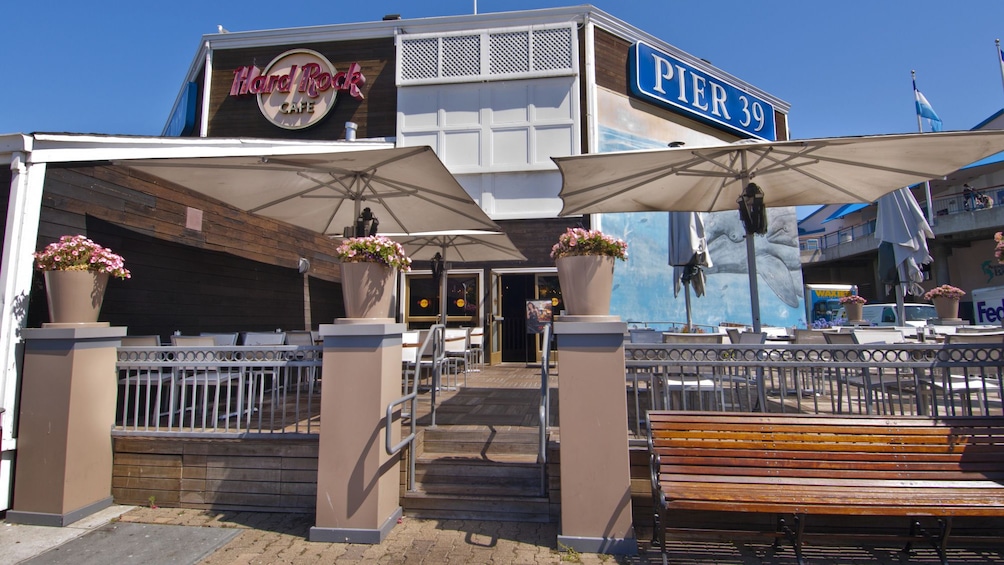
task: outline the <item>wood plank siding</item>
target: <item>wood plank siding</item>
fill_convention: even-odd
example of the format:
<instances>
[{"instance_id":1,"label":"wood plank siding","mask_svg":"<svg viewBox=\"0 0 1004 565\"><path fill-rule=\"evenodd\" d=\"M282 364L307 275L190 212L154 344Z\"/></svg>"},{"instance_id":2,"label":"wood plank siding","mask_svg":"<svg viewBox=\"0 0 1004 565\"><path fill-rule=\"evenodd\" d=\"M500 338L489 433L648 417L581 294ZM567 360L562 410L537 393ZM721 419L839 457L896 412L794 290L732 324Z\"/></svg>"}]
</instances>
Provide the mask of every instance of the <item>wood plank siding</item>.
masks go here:
<instances>
[{"instance_id":1,"label":"wood plank siding","mask_svg":"<svg viewBox=\"0 0 1004 565\"><path fill-rule=\"evenodd\" d=\"M305 257L312 263L308 282L312 327L344 315L339 284L340 273L334 254L337 242L305 229L247 213L194 192L123 167L98 163L47 167L37 249L64 235L82 233L123 256L134 277L127 281L111 280L100 320L128 327L131 334L157 334L165 337L177 330L184 332L304 329L304 279L297 271L298 258ZM35 273L28 325L35 328L49 319L41 273ZM202 211L201 229L186 228L188 208Z\"/></svg>"},{"instance_id":2,"label":"wood plank siding","mask_svg":"<svg viewBox=\"0 0 1004 565\"><path fill-rule=\"evenodd\" d=\"M154 504L169 507L314 513L316 501L318 443L315 437L302 439L264 440L240 439L219 439L115 438L112 493L116 503L138 505Z\"/></svg>"},{"instance_id":3,"label":"wood plank siding","mask_svg":"<svg viewBox=\"0 0 1004 565\"><path fill-rule=\"evenodd\" d=\"M396 55L393 38L378 38L365 40L266 46L247 49L215 50L213 56L213 71L209 100L209 137L229 137L292 138L310 140L333 140L344 139L346 121L358 123L357 135L361 138L396 136L397 104L397 92L395 84ZM344 70L352 63L358 63L367 82L362 89L365 99L357 100L345 93L338 93L334 107L322 121L310 127L290 132L271 124L261 113L254 95L230 97L235 70L240 67L253 64L264 70L277 56L294 48L310 49L324 55L338 71Z\"/></svg>"}]
</instances>

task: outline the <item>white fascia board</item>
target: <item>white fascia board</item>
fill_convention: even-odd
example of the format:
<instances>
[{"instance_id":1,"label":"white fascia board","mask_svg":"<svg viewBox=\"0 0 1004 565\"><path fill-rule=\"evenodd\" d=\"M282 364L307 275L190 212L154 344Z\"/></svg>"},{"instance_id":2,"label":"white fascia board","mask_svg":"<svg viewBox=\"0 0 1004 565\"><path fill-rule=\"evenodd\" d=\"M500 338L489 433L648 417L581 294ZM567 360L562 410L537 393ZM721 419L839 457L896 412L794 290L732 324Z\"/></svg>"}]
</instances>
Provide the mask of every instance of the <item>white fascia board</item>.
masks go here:
<instances>
[{"instance_id":1,"label":"white fascia board","mask_svg":"<svg viewBox=\"0 0 1004 565\"><path fill-rule=\"evenodd\" d=\"M56 134L35 134L31 162L46 162L59 163L93 161L125 161L135 159L181 158L308 154L321 154L339 152L393 148L394 144L382 140L332 141L313 142L298 140L222 138L184 138L93 136L79 136Z\"/></svg>"},{"instance_id":2,"label":"white fascia board","mask_svg":"<svg viewBox=\"0 0 1004 565\"><path fill-rule=\"evenodd\" d=\"M16 134L0 134L0 155L9 155L15 152L23 152L27 153L31 151L32 147L32 136L18 133Z\"/></svg>"}]
</instances>

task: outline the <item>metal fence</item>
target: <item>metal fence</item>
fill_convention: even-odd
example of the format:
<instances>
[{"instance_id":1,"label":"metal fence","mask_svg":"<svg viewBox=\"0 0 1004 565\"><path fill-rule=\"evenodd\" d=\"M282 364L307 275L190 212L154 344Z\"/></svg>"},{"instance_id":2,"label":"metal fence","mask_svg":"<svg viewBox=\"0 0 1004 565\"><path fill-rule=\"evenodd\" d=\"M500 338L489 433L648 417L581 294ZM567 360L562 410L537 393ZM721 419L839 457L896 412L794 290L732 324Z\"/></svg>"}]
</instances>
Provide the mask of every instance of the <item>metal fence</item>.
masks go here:
<instances>
[{"instance_id":1,"label":"metal fence","mask_svg":"<svg viewBox=\"0 0 1004 565\"><path fill-rule=\"evenodd\" d=\"M1000 344L937 344L927 343L840 345L770 343L765 345L697 344L625 344L629 400L635 406L633 428L641 430L646 409L723 411L887 414L956 415L1004 415L1001 396L1004 355Z\"/></svg>"},{"instance_id":2,"label":"metal fence","mask_svg":"<svg viewBox=\"0 0 1004 565\"><path fill-rule=\"evenodd\" d=\"M115 430L122 432L141 432L145 435L169 434L177 432L223 434L260 433L268 434L291 433L319 433L321 346L239 346L219 347L158 346L154 347L119 347L117 364L119 393Z\"/></svg>"}]
</instances>

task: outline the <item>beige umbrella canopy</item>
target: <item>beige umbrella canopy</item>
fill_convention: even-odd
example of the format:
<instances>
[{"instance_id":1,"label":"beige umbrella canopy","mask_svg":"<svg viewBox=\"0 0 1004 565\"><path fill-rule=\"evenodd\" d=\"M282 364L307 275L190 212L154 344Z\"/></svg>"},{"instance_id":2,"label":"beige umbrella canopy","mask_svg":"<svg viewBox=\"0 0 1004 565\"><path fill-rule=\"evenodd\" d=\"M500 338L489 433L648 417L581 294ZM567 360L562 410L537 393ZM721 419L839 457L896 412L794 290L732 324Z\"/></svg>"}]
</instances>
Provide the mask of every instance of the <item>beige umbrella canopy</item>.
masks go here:
<instances>
[{"instance_id":1,"label":"beige umbrella canopy","mask_svg":"<svg viewBox=\"0 0 1004 565\"><path fill-rule=\"evenodd\" d=\"M225 202L240 209L331 236L342 236L348 226L352 226L367 207L379 222L378 233L395 232L411 233L447 229L500 230L449 172L429 146L353 150L315 154L266 156L211 157L132 160L120 163Z\"/></svg>"},{"instance_id":2,"label":"beige umbrella canopy","mask_svg":"<svg viewBox=\"0 0 1004 565\"><path fill-rule=\"evenodd\" d=\"M968 131L813 139L775 142L749 141L703 147L621 152L554 158L563 176L561 215L611 212L664 211L708 212L738 209L741 197L745 192L750 203L757 200L762 207L776 207L825 204L870 203L895 189L942 176L1004 149L1004 131ZM753 237L746 237L754 331L761 330ZM748 234L764 233L766 225L747 226ZM766 216L752 214L755 222Z\"/></svg>"}]
</instances>

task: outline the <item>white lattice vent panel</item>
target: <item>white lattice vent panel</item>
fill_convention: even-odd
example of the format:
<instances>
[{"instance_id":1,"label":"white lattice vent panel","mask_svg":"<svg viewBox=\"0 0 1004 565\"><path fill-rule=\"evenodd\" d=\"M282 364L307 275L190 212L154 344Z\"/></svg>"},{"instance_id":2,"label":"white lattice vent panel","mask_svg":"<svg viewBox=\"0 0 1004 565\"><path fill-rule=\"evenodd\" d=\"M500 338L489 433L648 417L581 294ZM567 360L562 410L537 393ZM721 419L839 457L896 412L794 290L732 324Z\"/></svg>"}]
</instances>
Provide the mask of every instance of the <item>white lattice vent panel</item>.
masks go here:
<instances>
[{"instance_id":1,"label":"white lattice vent panel","mask_svg":"<svg viewBox=\"0 0 1004 565\"><path fill-rule=\"evenodd\" d=\"M506 80L575 74L577 70L576 44L574 40L575 26L569 24L559 26L503 29L433 35L398 35L398 86L455 82Z\"/></svg>"}]
</instances>

